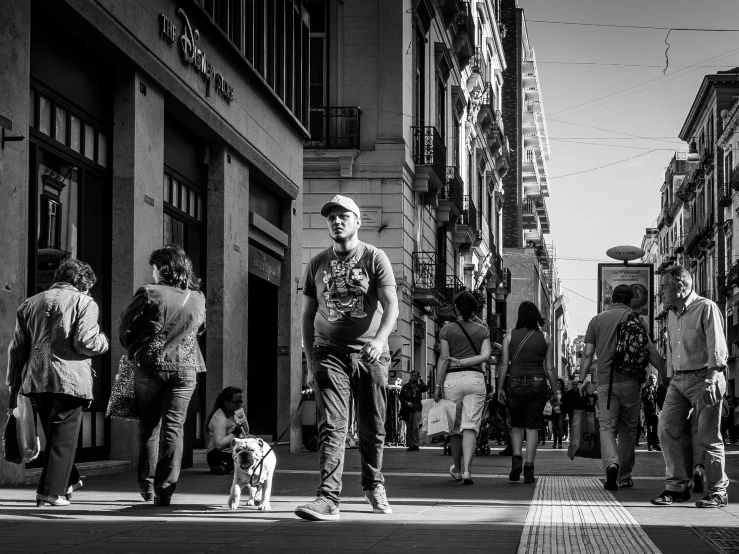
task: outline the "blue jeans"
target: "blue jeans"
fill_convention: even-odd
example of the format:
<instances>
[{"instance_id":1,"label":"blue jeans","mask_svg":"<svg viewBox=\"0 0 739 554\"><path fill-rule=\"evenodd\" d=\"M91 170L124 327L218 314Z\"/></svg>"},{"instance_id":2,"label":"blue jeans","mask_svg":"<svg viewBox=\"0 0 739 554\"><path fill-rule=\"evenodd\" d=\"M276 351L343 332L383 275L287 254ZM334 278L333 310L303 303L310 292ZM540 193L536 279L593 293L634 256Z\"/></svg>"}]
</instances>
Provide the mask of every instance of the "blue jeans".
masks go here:
<instances>
[{"instance_id":1,"label":"blue jeans","mask_svg":"<svg viewBox=\"0 0 739 554\"><path fill-rule=\"evenodd\" d=\"M704 381L706 370L696 372L678 373L671 380L660 417L658 432L666 467L666 490L675 491L684 491L688 483L688 476L681 437L686 435L690 427L686 427L689 409L694 408L695 430L697 441L693 441L693 446L700 449L697 453L693 452L693 464L701 462L701 453L704 457L707 492L725 494L730 481L725 474L725 463L723 439L720 432L721 420L721 400L712 406L707 406L703 398L703 391L707 385ZM720 398L726 392L726 381L724 373L716 373Z\"/></svg>"},{"instance_id":2,"label":"blue jeans","mask_svg":"<svg viewBox=\"0 0 739 554\"><path fill-rule=\"evenodd\" d=\"M633 379L626 381L612 384L610 411L607 408L609 384L597 386L598 402L598 418L600 426L601 453L604 470L616 463L619 467L618 481L630 478L635 462L636 433L641 403L640 386L638 380ZM616 438L618 432L618 444Z\"/></svg>"},{"instance_id":3,"label":"blue jeans","mask_svg":"<svg viewBox=\"0 0 739 554\"><path fill-rule=\"evenodd\" d=\"M196 384L196 372L186 372L149 371L137 369L136 376L136 399L139 418L139 439L138 480L141 491L145 493L153 493L158 496L171 497L175 490L180 472L183 450L183 428L189 403ZM160 439L163 450L160 457Z\"/></svg>"},{"instance_id":4,"label":"blue jeans","mask_svg":"<svg viewBox=\"0 0 739 554\"><path fill-rule=\"evenodd\" d=\"M319 448L319 466L321 482L316 496L329 498L338 507L341 490L346 438L349 418L350 397L353 397L356 408L356 416L363 489L370 490L385 482L381 472L383 454L387 400L387 383L390 357L384 353L378 363L368 363L361 360L358 354L343 352L328 347L315 345L313 355L313 371L315 379L318 410Z\"/></svg>"}]
</instances>

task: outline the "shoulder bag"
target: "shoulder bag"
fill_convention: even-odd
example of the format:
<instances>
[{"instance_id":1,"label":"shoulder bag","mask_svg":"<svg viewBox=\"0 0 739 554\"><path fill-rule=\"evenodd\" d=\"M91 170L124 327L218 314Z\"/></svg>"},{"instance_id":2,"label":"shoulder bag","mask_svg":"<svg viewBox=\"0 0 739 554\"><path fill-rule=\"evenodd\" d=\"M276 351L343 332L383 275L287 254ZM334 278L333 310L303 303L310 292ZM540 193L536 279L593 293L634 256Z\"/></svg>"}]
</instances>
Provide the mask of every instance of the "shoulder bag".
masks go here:
<instances>
[{"instance_id":1,"label":"shoulder bag","mask_svg":"<svg viewBox=\"0 0 739 554\"><path fill-rule=\"evenodd\" d=\"M128 355L123 355L119 362L119 366L112 389L106 412L106 417L130 421L138 421L138 416L136 408L135 381L136 357L150 341L153 336L146 339L133 355L133 359L129 359ZM188 289L185 299L180 307L175 313L165 328L165 331L184 307L189 299L191 291Z\"/></svg>"}]
</instances>

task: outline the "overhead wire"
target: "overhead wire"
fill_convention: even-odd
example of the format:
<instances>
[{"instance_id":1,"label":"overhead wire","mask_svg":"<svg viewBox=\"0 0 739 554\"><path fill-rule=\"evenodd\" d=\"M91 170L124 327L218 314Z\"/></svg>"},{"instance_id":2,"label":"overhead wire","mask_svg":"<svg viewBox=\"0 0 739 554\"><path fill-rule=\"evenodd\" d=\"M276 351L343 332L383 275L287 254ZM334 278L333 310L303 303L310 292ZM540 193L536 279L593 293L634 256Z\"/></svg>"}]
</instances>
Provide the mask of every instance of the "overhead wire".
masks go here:
<instances>
[{"instance_id":1,"label":"overhead wire","mask_svg":"<svg viewBox=\"0 0 739 554\"><path fill-rule=\"evenodd\" d=\"M673 27L646 26L622 24L615 24L562 21L542 20L538 20L526 18L526 22L567 25L580 26L608 27L619 28L629 28L653 30L671 30L688 31L711 32L739 32L739 29L696 28L691 28L687 27L683 28Z\"/></svg>"},{"instance_id":2,"label":"overhead wire","mask_svg":"<svg viewBox=\"0 0 739 554\"><path fill-rule=\"evenodd\" d=\"M564 287L560 282L559 287L572 293L583 298L592 302L597 303L596 301L566 287ZM530 268L518 262L514 259L509 258L512 262L528 271L536 276L537 274ZM504 252L504 256L506 255Z\"/></svg>"},{"instance_id":3,"label":"overhead wire","mask_svg":"<svg viewBox=\"0 0 739 554\"><path fill-rule=\"evenodd\" d=\"M643 82L583 103L551 113L550 116L554 116L566 112L580 108L588 105L632 90L657 81L659 82L632 93L623 95L598 105L589 107L567 115L568 117L588 110L632 95L641 92L683 76L695 70L702 68L704 63L724 57L739 50L739 47L708 58L696 63L683 68L674 73L668 78L664 75ZM553 119L547 118L551 121Z\"/></svg>"},{"instance_id":4,"label":"overhead wire","mask_svg":"<svg viewBox=\"0 0 739 554\"><path fill-rule=\"evenodd\" d=\"M562 175L549 177L551 179L559 179L563 178L582 174L602 169L616 165L641 157L660 150L658 149L653 149L646 152L644 152L631 157L607 164L592 168L580 171Z\"/></svg>"}]
</instances>

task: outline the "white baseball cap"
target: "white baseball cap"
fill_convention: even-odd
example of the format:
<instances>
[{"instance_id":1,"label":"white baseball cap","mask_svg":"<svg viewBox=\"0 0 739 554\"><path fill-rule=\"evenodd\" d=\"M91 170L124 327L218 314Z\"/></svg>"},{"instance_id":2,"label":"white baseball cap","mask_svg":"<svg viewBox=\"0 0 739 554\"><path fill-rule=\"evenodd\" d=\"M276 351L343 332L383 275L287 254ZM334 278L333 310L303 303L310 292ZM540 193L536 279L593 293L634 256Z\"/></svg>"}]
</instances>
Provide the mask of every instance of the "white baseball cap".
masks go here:
<instances>
[{"instance_id":1,"label":"white baseball cap","mask_svg":"<svg viewBox=\"0 0 739 554\"><path fill-rule=\"evenodd\" d=\"M334 207L340 207L348 211L353 212L358 217L360 217L360 211L356 203L351 199L345 196L340 195L336 195L321 208L321 216L327 217L330 210Z\"/></svg>"}]
</instances>

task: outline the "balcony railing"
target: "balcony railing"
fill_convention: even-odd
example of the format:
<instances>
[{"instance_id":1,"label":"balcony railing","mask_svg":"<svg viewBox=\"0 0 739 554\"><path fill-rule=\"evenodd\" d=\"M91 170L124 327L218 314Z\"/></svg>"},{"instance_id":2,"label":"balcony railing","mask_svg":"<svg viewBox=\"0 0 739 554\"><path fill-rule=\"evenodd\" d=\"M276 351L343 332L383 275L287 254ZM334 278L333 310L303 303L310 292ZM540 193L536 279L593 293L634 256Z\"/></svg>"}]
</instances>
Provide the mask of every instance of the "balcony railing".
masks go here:
<instances>
[{"instance_id":1,"label":"balcony railing","mask_svg":"<svg viewBox=\"0 0 739 554\"><path fill-rule=\"evenodd\" d=\"M434 168L442 181L446 175L446 148L440 136L435 127L412 127L413 139L413 161L415 165L430 166Z\"/></svg>"},{"instance_id":2,"label":"balcony railing","mask_svg":"<svg viewBox=\"0 0 739 554\"><path fill-rule=\"evenodd\" d=\"M474 55L473 55L471 67L472 71L478 73L482 76L483 80L487 80L489 76L487 68L487 65L484 54L484 49L480 46L476 46Z\"/></svg>"},{"instance_id":3,"label":"balcony railing","mask_svg":"<svg viewBox=\"0 0 739 554\"><path fill-rule=\"evenodd\" d=\"M361 110L357 107L311 107L309 117L311 138L304 141L304 148L331 149L359 149L360 131L360 118Z\"/></svg>"},{"instance_id":4,"label":"balcony railing","mask_svg":"<svg viewBox=\"0 0 739 554\"><path fill-rule=\"evenodd\" d=\"M713 157L714 151L710 148L704 148L701 159L701 164L704 165L712 166L714 161Z\"/></svg>"},{"instance_id":5,"label":"balcony railing","mask_svg":"<svg viewBox=\"0 0 739 554\"><path fill-rule=\"evenodd\" d=\"M691 248L697 241L703 232L705 228L703 222L704 221L703 216L697 217L686 236L684 242L684 246L686 250L690 250Z\"/></svg>"},{"instance_id":6,"label":"balcony railing","mask_svg":"<svg viewBox=\"0 0 739 554\"><path fill-rule=\"evenodd\" d=\"M733 263L726 277L725 283L727 287L739 286L739 261Z\"/></svg>"},{"instance_id":7,"label":"balcony railing","mask_svg":"<svg viewBox=\"0 0 739 554\"><path fill-rule=\"evenodd\" d=\"M464 206L464 187L463 182L458 170L455 166L446 166L446 179L444 187L439 192L438 199L452 203L457 209L457 215L462 213Z\"/></svg>"},{"instance_id":8,"label":"balcony railing","mask_svg":"<svg viewBox=\"0 0 739 554\"><path fill-rule=\"evenodd\" d=\"M511 273L509 268L503 268L502 273L502 282L501 286L511 293L512 288L512 284Z\"/></svg>"},{"instance_id":9,"label":"balcony railing","mask_svg":"<svg viewBox=\"0 0 739 554\"><path fill-rule=\"evenodd\" d=\"M420 251L412 253L413 267L413 286L420 289L437 289L437 256L436 252L429 252Z\"/></svg>"},{"instance_id":10,"label":"balcony railing","mask_svg":"<svg viewBox=\"0 0 739 554\"><path fill-rule=\"evenodd\" d=\"M718 193L718 202L719 206L724 207L731 206L732 202L732 189L729 185L729 183L725 183L719 188Z\"/></svg>"},{"instance_id":11,"label":"balcony railing","mask_svg":"<svg viewBox=\"0 0 739 554\"><path fill-rule=\"evenodd\" d=\"M469 227L473 236L477 237L477 225L478 225L476 208L470 196L466 195L463 201L463 208L462 215L460 219L460 223Z\"/></svg>"},{"instance_id":12,"label":"balcony railing","mask_svg":"<svg viewBox=\"0 0 739 554\"><path fill-rule=\"evenodd\" d=\"M494 108L495 101L495 97L493 88L491 82L485 80L481 102L482 104Z\"/></svg>"},{"instance_id":13,"label":"balcony railing","mask_svg":"<svg viewBox=\"0 0 739 554\"><path fill-rule=\"evenodd\" d=\"M440 292L446 303L453 304L455 296L465 288L463 281L459 277L452 275L446 275L443 282L444 286Z\"/></svg>"}]
</instances>

